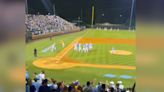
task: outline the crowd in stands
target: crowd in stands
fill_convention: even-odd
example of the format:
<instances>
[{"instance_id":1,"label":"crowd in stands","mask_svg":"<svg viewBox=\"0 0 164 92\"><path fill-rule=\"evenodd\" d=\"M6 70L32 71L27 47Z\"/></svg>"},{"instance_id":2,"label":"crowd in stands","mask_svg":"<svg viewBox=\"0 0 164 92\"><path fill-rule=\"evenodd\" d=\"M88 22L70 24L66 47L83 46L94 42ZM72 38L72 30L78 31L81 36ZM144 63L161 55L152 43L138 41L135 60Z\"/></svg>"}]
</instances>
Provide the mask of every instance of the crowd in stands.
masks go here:
<instances>
[{"instance_id":1,"label":"crowd in stands","mask_svg":"<svg viewBox=\"0 0 164 92\"><path fill-rule=\"evenodd\" d=\"M35 72L32 79L29 78L29 75L27 71L26 74L26 92L135 92L135 82L133 86L132 84L132 87L128 88L124 88L123 82L121 81L117 81L119 82L115 83L112 81L108 82L110 83L106 83L98 82L99 83L95 86L94 87L94 82L92 81L87 81L85 85L81 85L78 80L74 81L68 85L63 81L59 82L53 79L46 79L46 75L45 74L43 70L42 72L38 74L36 73Z\"/></svg>"},{"instance_id":2,"label":"crowd in stands","mask_svg":"<svg viewBox=\"0 0 164 92\"><path fill-rule=\"evenodd\" d=\"M58 16L54 15L36 15L28 14L26 15L25 16L25 23L27 30L27 31L31 31L33 35L34 34L36 35L43 34L47 34L53 32L67 32L69 31L76 30L79 28L77 27L73 24L65 20Z\"/></svg>"}]
</instances>

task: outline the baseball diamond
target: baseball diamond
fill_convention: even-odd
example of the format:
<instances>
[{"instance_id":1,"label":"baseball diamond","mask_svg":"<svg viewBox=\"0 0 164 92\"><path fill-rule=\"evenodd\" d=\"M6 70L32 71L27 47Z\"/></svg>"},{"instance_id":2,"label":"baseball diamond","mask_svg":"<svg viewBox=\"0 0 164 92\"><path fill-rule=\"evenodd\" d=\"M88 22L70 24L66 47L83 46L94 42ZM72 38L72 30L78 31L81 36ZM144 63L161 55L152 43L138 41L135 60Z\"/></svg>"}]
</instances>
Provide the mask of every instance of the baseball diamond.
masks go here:
<instances>
[{"instance_id":1,"label":"baseball diamond","mask_svg":"<svg viewBox=\"0 0 164 92\"><path fill-rule=\"evenodd\" d=\"M106 74L124 75L135 76L136 74L135 58L136 50L136 45L135 33L134 31L124 30L115 30L91 29L85 29L85 30L68 34L65 34L57 36L52 37L52 41L48 38L43 39L27 43L26 48L26 70L32 75L33 72L40 72L40 70L45 70L46 74L49 78L53 77L58 80L62 80L68 83L76 79L77 79L82 82L80 83L85 83L85 81L90 80L103 81L110 80L110 78L103 76ZM87 52L74 50L74 46L76 43L81 44L82 48L84 44L92 44L92 49ZM132 85L133 82L134 84L135 78L131 78L133 79L121 79L124 83L125 86ZM56 49L55 51L47 50L47 51L43 53L42 50L52 45L54 43L55 43ZM38 57L34 57L33 55L33 51L34 47L38 49ZM121 78L112 78L113 81L117 81ZM61 43L61 39L65 45L65 47L62 47Z\"/></svg>"}]
</instances>

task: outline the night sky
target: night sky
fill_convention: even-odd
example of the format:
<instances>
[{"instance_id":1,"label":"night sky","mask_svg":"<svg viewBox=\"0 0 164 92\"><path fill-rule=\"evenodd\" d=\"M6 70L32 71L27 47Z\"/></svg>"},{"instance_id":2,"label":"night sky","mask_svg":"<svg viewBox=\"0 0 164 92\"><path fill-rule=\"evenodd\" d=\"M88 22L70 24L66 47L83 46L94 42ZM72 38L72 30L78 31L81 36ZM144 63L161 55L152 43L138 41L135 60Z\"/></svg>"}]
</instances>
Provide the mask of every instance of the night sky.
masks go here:
<instances>
[{"instance_id":1,"label":"night sky","mask_svg":"<svg viewBox=\"0 0 164 92\"><path fill-rule=\"evenodd\" d=\"M40 12L40 14L46 14L50 11L53 15L53 6L55 6L55 14L69 21L77 20L79 16L81 18L84 23L90 24L91 20L91 13L92 7L94 4L95 10L95 19L94 23L104 23L106 22L114 24L123 24L128 25L129 23L131 8L132 4L132 0L50 0L44 0L52 3L48 5L49 7L50 8L45 7L42 2L43 0L28 0L28 9L29 13L35 13ZM135 24L135 7L134 5L133 20L132 22L134 26Z\"/></svg>"}]
</instances>

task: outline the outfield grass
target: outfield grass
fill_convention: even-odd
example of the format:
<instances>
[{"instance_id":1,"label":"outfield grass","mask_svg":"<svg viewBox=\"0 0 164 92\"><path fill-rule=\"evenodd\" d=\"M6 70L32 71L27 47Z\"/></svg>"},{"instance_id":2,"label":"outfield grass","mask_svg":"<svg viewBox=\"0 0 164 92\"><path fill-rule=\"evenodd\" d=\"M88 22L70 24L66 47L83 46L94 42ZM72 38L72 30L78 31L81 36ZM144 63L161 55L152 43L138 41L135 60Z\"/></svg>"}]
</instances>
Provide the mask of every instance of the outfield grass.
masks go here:
<instances>
[{"instance_id":1,"label":"outfield grass","mask_svg":"<svg viewBox=\"0 0 164 92\"><path fill-rule=\"evenodd\" d=\"M94 37L99 38L122 38L131 39L135 39L136 37L136 32L131 31L130 33L129 30L119 30L121 31L113 30L114 31L106 30L107 31L103 30L89 29L87 29L88 33L89 34L85 35L86 39L87 37L90 38L96 38Z\"/></svg>"},{"instance_id":2,"label":"outfield grass","mask_svg":"<svg viewBox=\"0 0 164 92\"><path fill-rule=\"evenodd\" d=\"M135 76L137 71L133 70L129 70L111 69L100 69L96 68L76 67L68 69L56 70L41 69L36 67L32 65L32 63L36 58L33 57L33 49L36 48L38 49L38 58L43 57L54 56L63 49L59 44L62 39L65 43L67 45L72 42L72 41L78 37L83 36L89 38L95 37L98 38L120 38L135 39L135 32L130 32L125 30L121 31L106 31L91 29L87 29L87 30L75 33L58 36L53 37L53 41L52 39L51 42L49 38L35 41L31 42L26 45L26 67L27 71L31 74L29 75L32 76L32 73L37 72L38 74L41 70L45 70L47 77L51 78L55 78L57 80L63 80L67 83L72 82L70 81L78 80L83 84L88 80L95 80L96 82L100 81L105 82L106 80L110 81L111 80L115 81L122 80L124 83L126 87L130 86L134 83L135 79L125 80L127 79L114 78L110 79L103 76L105 74L114 74L118 76L121 75L128 75ZM131 65L135 66L135 46L131 45L123 44L95 44L94 47L93 51L89 53L86 55L82 53L78 53L71 50L67 55L68 56L73 59L79 60L81 62L95 64L107 64L126 65ZM108 52L113 46L118 49L131 51L133 54L129 56L114 56L110 54ZM53 44L55 42L57 46L57 50L55 53L51 52L42 53L41 50Z\"/></svg>"}]
</instances>

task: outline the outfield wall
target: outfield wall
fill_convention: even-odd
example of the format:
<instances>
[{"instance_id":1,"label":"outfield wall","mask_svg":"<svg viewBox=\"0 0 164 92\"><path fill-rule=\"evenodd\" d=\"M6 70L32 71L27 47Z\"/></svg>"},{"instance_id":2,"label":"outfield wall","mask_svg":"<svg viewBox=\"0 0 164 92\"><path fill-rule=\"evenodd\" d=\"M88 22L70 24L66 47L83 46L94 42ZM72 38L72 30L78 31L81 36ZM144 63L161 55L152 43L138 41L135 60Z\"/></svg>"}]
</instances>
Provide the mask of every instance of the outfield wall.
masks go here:
<instances>
[{"instance_id":1,"label":"outfield wall","mask_svg":"<svg viewBox=\"0 0 164 92\"><path fill-rule=\"evenodd\" d=\"M113 28L111 29L116 29L129 30L129 26L121 25L95 25L94 28L103 28L101 29L105 28L109 29ZM131 29L135 29L135 27L131 27Z\"/></svg>"},{"instance_id":2,"label":"outfield wall","mask_svg":"<svg viewBox=\"0 0 164 92\"><path fill-rule=\"evenodd\" d=\"M79 29L75 30L65 32L63 31L58 32L54 32L46 34L34 35L32 35L32 40L34 40L46 38L59 35L67 34L81 31L82 30Z\"/></svg>"}]
</instances>

